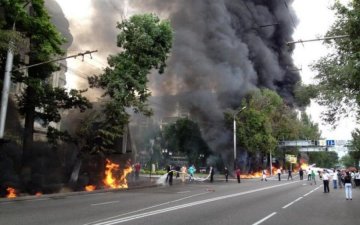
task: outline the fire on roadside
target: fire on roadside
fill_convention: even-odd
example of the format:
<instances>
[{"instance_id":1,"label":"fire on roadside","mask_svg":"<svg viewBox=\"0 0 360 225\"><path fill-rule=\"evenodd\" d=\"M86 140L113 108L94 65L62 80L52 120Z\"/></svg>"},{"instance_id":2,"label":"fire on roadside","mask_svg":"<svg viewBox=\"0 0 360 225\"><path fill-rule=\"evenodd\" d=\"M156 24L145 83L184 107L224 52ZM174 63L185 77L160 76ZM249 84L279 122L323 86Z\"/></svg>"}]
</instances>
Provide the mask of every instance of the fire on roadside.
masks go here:
<instances>
[{"instance_id":1,"label":"fire on roadside","mask_svg":"<svg viewBox=\"0 0 360 225\"><path fill-rule=\"evenodd\" d=\"M130 166L125 167L124 169L120 171L120 165L112 162L108 159L106 159L106 164L105 177L103 181L106 187L113 189L118 188L128 188L127 180L126 178L128 174L132 172L132 167Z\"/></svg>"},{"instance_id":2,"label":"fire on roadside","mask_svg":"<svg viewBox=\"0 0 360 225\"><path fill-rule=\"evenodd\" d=\"M259 172L255 172L247 174L242 174L241 173L240 178L245 179L260 178L262 177L262 171L257 171Z\"/></svg>"},{"instance_id":3,"label":"fire on roadside","mask_svg":"<svg viewBox=\"0 0 360 225\"><path fill-rule=\"evenodd\" d=\"M34 195L37 196L41 196L43 194L40 192L38 192Z\"/></svg>"},{"instance_id":4,"label":"fire on roadside","mask_svg":"<svg viewBox=\"0 0 360 225\"><path fill-rule=\"evenodd\" d=\"M86 187L85 185L85 189L87 192L91 192L95 190L96 188L96 186L94 185L87 185Z\"/></svg>"},{"instance_id":5,"label":"fire on roadside","mask_svg":"<svg viewBox=\"0 0 360 225\"><path fill-rule=\"evenodd\" d=\"M9 198L13 198L17 197L16 192L16 190L14 188L8 187L7 190L8 193L6 197Z\"/></svg>"}]
</instances>

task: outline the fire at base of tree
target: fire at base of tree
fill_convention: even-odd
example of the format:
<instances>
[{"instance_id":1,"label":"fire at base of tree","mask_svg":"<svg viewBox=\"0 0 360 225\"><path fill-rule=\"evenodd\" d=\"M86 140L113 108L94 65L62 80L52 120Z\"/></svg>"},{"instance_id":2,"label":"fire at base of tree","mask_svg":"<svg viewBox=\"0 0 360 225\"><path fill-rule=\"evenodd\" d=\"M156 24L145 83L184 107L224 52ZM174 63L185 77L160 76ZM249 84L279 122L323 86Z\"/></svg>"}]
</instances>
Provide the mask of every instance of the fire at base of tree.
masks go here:
<instances>
[{"instance_id":1,"label":"fire at base of tree","mask_svg":"<svg viewBox=\"0 0 360 225\"><path fill-rule=\"evenodd\" d=\"M59 146L59 148L55 148L45 143L34 143L31 154L27 153L26 160L21 160L22 153L19 146L12 142L8 143L2 143L0 147L0 167L1 171L0 178L0 197L14 198L20 196L31 195L40 196L43 194L47 194L71 191L92 191L101 189L122 188L128 188L128 184L127 177L132 171L130 159L131 154L117 155L109 156L108 159L97 155L89 156L77 161L76 158L77 150L69 145ZM20 167L21 163L24 166Z\"/></svg>"}]
</instances>

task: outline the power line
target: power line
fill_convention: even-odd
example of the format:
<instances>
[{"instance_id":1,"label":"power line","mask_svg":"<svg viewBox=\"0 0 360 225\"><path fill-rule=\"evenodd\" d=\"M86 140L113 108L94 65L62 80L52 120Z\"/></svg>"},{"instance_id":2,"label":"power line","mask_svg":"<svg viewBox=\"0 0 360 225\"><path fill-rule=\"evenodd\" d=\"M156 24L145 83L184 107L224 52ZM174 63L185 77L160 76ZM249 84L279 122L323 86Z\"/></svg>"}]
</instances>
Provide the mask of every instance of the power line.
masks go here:
<instances>
[{"instance_id":1,"label":"power line","mask_svg":"<svg viewBox=\"0 0 360 225\"><path fill-rule=\"evenodd\" d=\"M334 36L328 37L318 38L314 39L302 40L287 42L286 44L288 45L300 43L309 42L319 41L323 40L327 40L340 39L349 37L349 35L340 35L338 36Z\"/></svg>"},{"instance_id":2,"label":"power line","mask_svg":"<svg viewBox=\"0 0 360 225\"><path fill-rule=\"evenodd\" d=\"M76 59L78 57L82 57L82 60L84 60L84 56L89 54L91 58L92 58L91 54L97 52L97 50L93 50L95 51L86 51L83 53L78 53L78 54L65 57L55 59L47 61L34 64L28 66L24 66L14 70L12 71L17 71L26 69L34 67L41 65L46 64L63 60L70 58L74 58Z\"/></svg>"}]
</instances>

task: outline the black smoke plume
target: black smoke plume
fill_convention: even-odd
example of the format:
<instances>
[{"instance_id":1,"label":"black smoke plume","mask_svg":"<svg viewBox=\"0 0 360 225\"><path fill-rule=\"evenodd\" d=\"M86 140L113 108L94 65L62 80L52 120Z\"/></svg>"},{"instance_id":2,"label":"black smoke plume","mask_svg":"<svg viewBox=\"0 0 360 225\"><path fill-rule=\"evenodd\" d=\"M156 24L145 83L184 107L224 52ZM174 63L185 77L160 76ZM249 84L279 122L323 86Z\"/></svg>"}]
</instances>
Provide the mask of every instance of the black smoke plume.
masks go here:
<instances>
[{"instance_id":1,"label":"black smoke plume","mask_svg":"<svg viewBox=\"0 0 360 225\"><path fill-rule=\"evenodd\" d=\"M116 22L137 13L154 13L163 18L170 20L175 31L175 38L172 52L165 75L159 76L151 76L149 85L154 96L151 100L155 113L155 118L173 115L178 111L185 111L201 125L203 134L213 150L221 153L225 156L231 153L232 133L223 126L223 111L238 108L242 97L251 90L263 87L274 90L280 94L288 104L292 104L294 86L300 79L299 73L287 69L293 67L293 62L291 57L292 49L285 44L291 40L297 20L291 7L293 0L146 0L110 0L102 1L92 0L93 8L91 23L91 27L79 28L74 35L78 38L72 47L81 46L95 46L105 58L109 54L119 51L115 45L116 36L118 32L115 28Z\"/></svg>"}]
</instances>

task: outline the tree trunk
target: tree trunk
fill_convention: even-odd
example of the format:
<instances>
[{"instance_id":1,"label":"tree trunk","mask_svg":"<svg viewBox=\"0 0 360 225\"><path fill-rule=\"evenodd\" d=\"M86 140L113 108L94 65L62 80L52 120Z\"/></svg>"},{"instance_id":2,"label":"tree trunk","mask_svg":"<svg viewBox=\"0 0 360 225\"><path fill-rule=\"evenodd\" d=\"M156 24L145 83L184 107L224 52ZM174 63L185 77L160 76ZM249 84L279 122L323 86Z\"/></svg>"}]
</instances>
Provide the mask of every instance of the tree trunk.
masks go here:
<instances>
[{"instance_id":1,"label":"tree trunk","mask_svg":"<svg viewBox=\"0 0 360 225\"><path fill-rule=\"evenodd\" d=\"M34 98L35 93L32 89L32 88L28 87L26 91L27 96L27 100L25 108L26 108L25 116L25 120L23 138L23 163L26 162L26 159L31 156L31 147L33 143L34 124L35 116L35 107L33 103L31 102L36 98Z\"/></svg>"}]
</instances>

